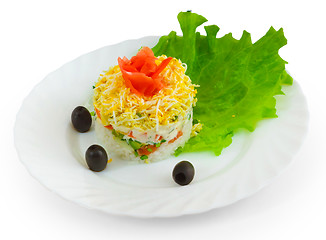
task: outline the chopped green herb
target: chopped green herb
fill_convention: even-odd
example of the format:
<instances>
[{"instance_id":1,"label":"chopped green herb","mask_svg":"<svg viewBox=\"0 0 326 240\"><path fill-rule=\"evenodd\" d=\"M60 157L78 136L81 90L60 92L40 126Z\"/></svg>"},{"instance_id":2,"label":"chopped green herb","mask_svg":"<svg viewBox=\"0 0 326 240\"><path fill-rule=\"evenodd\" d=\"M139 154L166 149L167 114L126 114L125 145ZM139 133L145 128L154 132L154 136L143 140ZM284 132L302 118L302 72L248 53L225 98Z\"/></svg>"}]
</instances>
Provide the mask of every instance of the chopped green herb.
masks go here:
<instances>
[{"instance_id":1,"label":"chopped green herb","mask_svg":"<svg viewBox=\"0 0 326 240\"><path fill-rule=\"evenodd\" d=\"M141 113L137 112L136 114L138 117L142 117Z\"/></svg>"},{"instance_id":2,"label":"chopped green herb","mask_svg":"<svg viewBox=\"0 0 326 240\"><path fill-rule=\"evenodd\" d=\"M148 153L149 152L152 152L152 149L151 148L147 148Z\"/></svg>"},{"instance_id":3,"label":"chopped green herb","mask_svg":"<svg viewBox=\"0 0 326 240\"><path fill-rule=\"evenodd\" d=\"M134 152L134 153L137 158L139 155L136 149Z\"/></svg>"},{"instance_id":4,"label":"chopped green herb","mask_svg":"<svg viewBox=\"0 0 326 240\"><path fill-rule=\"evenodd\" d=\"M129 138L129 142L128 142L131 147L135 150L139 150L137 149L141 148L142 144L140 142L134 141L130 139Z\"/></svg>"},{"instance_id":5,"label":"chopped green herb","mask_svg":"<svg viewBox=\"0 0 326 240\"><path fill-rule=\"evenodd\" d=\"M124 135L118 132L113 129L112 132L113 135L118 138L122 140L125 140L123 139Z\"/></svg>"},{"instance_id":6,"label":"chopped green herb","mask_svg":"<svg viewBox=\"0 0 326 240\"><path fill-rule=\"evenodd\" d=\"M182 151L182 147L178 147L175 151L175 153L173 154L177 155L181 154L183 150Z\"/></svg>"},{"instance_id":7,"label":"chopped green herb","mask_svg":"<svg viewBox=\"0 0 326 240\"><path fill-rule=\"evenodd\" d=\"M95 89L95 86L93 84L92 88Z\"/></svg>"},{"instance_id":8,"label":"chopped green herb","mask_svg":"<svg viewBox=\"0 0 326 240\"><path fill-rule=\"evenodd\" d=\"M139 158L142 160L144 160L148 159L148 156L147 155L143 155Z\"/></svg>"},{"instance_id":9,"label":"chopped green herb","mask_svg":"<svg viewBox=\"0 0 326 240\"><path fill-rule=\"evenodd\" d=\"M95 112L93 111L89 113L92 115L90 116L95 116Z\"/></svg>"},{"instance_id":10,"label":"chopped green herb","mask_svg":"<svg viewBox=\"0 0 326 240\"><path fill-rule=\"evenodd\" d=\"M167 142L165 141L167 140L163 139L158 143L154 143L156 147L160 147L162 143Z\"/></svg>"},{"instance_id":11,"label":"chopped green herb","mask_svg":"<svg viewBox=\"0 0 326 240\"><path fill-rule=\"evenodd\" d=\"M179 118L177 117L179 116L175 115L172 120L173 122L177 120Z\"/></svg>"}]
</instances>

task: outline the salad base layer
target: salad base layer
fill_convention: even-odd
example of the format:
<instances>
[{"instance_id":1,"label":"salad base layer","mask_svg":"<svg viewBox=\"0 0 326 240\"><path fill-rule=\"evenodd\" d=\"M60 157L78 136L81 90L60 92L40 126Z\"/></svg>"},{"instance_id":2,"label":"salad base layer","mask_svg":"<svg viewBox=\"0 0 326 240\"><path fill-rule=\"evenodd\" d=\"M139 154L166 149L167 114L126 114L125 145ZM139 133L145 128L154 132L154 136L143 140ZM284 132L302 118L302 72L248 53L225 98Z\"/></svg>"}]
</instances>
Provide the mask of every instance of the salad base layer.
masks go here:
<instances>
[{"instance_id":1,"label":"salad base layer","mask_svg":"<svg viewBox=\"0 0 326 240\"><path fill-rule=\"evenodd\" d=\"M106 150L109 154L110 158L115 159L127 160L134 161L144 162L146 163L159 161L167 158L174 154L175 150L179 148L184 146L185 144L190 138L192 130L192 118L185 120L182 130L182 135L172 143L166 142L162 143L158 149L154 152L148 155L148 158L144 160L140 160L140 156L136 156L133 148L125 142L113 135L112 130L105 128L102 124L98 118L95 122L95 130L96 136Z\"/></svg>"}]
</instances>

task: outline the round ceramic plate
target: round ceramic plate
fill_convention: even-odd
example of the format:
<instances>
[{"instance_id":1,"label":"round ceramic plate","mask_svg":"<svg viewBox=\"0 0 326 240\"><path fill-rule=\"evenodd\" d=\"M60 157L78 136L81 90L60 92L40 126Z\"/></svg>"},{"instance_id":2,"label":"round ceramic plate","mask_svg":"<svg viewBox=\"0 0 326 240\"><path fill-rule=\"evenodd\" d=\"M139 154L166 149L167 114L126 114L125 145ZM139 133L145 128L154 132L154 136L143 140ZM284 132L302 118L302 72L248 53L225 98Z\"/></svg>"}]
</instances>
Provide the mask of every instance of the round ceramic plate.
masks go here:
<instances>
[{"instance_id":1,"label":"round ceramic plate","mask_svg":"<svg viewBox=\"0 0 326 240\"><path fill-rule=\"evenodd\" d=\"M210 153L200 153L184 154L151 164L142 164L116 160L110 163L104 171L97 173L90 171L87 167L83 156L88 146L97 143L93 126L88 133L77 133L70 124L71 111L77 106L84 104L92 93L92 86L102 71L115 64L118 56L132 57L141 46L155 46L159 37L147 37L136 40L130 40L114 45L102 48L82 56L66 64L46 77L41 83L37 85L24 101L17 117L14 131L16 148L22 162L33 176L46 187L64 198L89 208L96 209L109 213L141 217L167 217L198 213L225 206L251 195L266 185L288 166L299 149L307 132L308 116L306 100L297 82L290 87L284 87L285 96L277 96L277 110L278 118L261 121L254 133L240 132L234 137L232 144L217 157ZM176 163L185 159L193 163L196 173L193 182L189 185L181 187L172 180L171 173Z\"/></svg>"}]
</instances>

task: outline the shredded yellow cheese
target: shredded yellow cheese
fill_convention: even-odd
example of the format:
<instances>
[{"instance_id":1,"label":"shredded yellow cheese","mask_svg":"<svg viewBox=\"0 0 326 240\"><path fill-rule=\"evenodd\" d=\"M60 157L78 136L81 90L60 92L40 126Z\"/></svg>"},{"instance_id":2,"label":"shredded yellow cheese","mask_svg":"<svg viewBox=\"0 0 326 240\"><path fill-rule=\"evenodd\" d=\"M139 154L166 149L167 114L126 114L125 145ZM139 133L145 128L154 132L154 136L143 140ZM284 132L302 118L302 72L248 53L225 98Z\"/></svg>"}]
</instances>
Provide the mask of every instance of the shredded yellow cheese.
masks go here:
<instances>
[{"instance_id":1,"label":"shredded yellow cheese","mask_svg":"<svg viewBox=\"0 0 326 240\"><path fill-rule=\"evenodd\" d=\"M203 125L200 123L196 123L198 124L195 124L192 126L191 137L197 136L200 131L202 130Z\"/></svg>"},{"instance_id":2,"label":"shredded yellow cheese","mask_svg":"<svg viewBox=\"0 0 326 240\"><path fill-rule=\"evenodd\" d=\"M134 128L142 130L157 129L159 125L166 125L174 121L180 117L186 117L185 114L195 105L197 100L195 96L198 91L194 88L200 86L192 84L190 78L185 73L187 66L180 61L174 58L160 74L163 79L164 86L156 95L149 97L136 95L127 88L118 65L113 67L101 74L95 86L94 93L94 106L100 113L102 123L104 126L111 125L115 127L123 126L127 128ZM158 66L167 57L163 55L157 58L156 63Z\"/></svg>"}]
</instances>

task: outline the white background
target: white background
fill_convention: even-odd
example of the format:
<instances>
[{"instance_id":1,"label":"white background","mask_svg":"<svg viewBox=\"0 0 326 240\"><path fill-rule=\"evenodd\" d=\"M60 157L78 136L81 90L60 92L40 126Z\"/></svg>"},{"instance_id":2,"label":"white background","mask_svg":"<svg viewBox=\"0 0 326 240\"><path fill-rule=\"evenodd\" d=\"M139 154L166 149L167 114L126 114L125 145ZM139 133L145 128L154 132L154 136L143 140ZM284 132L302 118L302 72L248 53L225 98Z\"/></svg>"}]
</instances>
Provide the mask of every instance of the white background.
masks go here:
<instances>
[{"instance_id":1,"label":"white background","mask_svg":"<svg viewBox=\"0 0 326 240\"><path fill-rule=\"evenodd\" d=\"M326 219L326 169L325 112L326 90L325 78L326 59L325 8L322 1L288 1L284 0L262 1L202 1L96 1L40 1L31 0L27 1L0 1L0 40L1 122L0 209L0 239L173 239L202 239L206 237L220 239L326 239L325 223ZM141 219L109 215L101 212L86 209L65 200L46 189L31 176L20 162L16 153L13 142L13 128L16 114L21 104L32 88L48 74L65 63L83 54L101 47L125 40L151 35L164 35L174 30L181 34L176 17L179 11L191 10L206 17L210 24L216 24L221 28L218 37L232 31L234 37L239 38L244 29L251 33L254 41L264 35L271 25L276 29L283 27L289 44L280 50L281 57L288 61L287 69L302 87L307 99L310 112L310 126L309 133L303 146L290 167L270 185L253 196L227 207L210 211L202 214L166 219Z\"/></svg>"}]
</instances>

